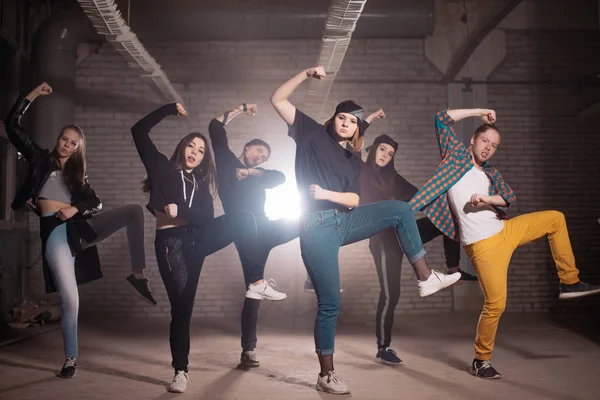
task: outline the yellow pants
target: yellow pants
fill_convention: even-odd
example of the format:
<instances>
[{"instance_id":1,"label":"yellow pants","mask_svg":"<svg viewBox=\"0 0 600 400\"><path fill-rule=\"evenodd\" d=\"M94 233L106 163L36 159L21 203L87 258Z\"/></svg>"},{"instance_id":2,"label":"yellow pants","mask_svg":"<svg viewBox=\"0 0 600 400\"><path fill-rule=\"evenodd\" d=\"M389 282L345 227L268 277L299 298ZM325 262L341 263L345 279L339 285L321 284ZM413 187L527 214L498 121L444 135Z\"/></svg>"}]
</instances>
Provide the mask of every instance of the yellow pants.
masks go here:
<instances>
[{"instance_id":1,"label":"yellow pants","mask_svg":"<svg viewBox=\"0 0 600 400\"><path fill-rule=\"evenodd\" d=\"M482 312L478 323L475 344L475 358L482 360L489 360L494 346L495 337L500 317L505 309L507 296L507 276L509 263L513 253L518 247L547 235L551 247L552 255L557 267L560 282L567 285L579 282L578 274L564 215L557 211L543 211L522 215L506 221L503 230L490 238L465 246L465 250L476 270L485 300Z\"/></svg>"}]
</instances>

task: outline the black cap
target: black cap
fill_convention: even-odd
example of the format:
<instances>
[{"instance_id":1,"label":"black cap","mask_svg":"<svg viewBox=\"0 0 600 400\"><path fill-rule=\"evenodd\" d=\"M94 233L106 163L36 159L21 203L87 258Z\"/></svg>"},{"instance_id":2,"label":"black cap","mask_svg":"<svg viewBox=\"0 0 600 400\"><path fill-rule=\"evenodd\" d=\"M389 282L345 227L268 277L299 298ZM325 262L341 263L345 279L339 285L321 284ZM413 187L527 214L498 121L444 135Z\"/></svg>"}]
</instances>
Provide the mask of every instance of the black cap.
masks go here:
<instances>
[{"instance_id":1,"label":"black cap","mask_svg":"<svg viewBox=\"0 0 600 400\"><path fill-rule=\"evenodd\" d=\"M386 134L381 134L383 135L377 136L372 144L366 148L367 153L371 148L372 147L382 143L387 144L393 147L394 148L394 152L396 152L398 148L398 143Z\"/></svg>"},{"instance_id":2,"label":"black cap","mask_svg":"<svg viewBox=\"0 0 600 400\"><path fill-rule=\"evenodd\" d=\"M347 113L353 115L357 118L358 122L359 131L359 135L363 136L368 126L368 124L365 120L363 108L352 100L347 100L338 104L332 117L329 121L333 121L335 116L340 113Z\"/></svg>"}]
</instances>

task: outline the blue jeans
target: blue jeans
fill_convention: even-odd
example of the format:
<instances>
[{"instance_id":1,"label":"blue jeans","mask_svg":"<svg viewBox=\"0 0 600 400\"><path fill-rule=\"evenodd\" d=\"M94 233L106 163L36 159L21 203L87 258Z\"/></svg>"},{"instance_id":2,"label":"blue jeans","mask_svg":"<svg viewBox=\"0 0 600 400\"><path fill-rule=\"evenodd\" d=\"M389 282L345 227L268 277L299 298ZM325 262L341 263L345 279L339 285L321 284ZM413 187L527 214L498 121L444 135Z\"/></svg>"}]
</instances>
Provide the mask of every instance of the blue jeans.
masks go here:
<instances>
[{"instance_id":1,"label":"blue jeans","mask_svg":"<svg viewBox=\"0 0 600 400\"><path fill-rule=\"evenodd\" d=\"M77 335L78 325L79 297L75 269L75 258L72 254L67 238L67 226L64 222L53 229L46 242L46 256L52 276L58 290L62 314L61 323L66 358L76 358L78 351L78 339ZM98 235L92 243L82 243L83 248L91 247L105 240L123 228L127 228L127 232L132 270L137 270L145 267L144 232L144 219L143 208L139 205L127 205L96 215L87 221ZM43 217L51 216L56 213L46 213Z\"/></svg>"},{"instance_id":2,"label":"blue jeans","mask_svg":"<svg viewBox=\"0 0 600 400\"><path fill-rule=\"evenodd\" d=\"M403 251L412 265L425 256L424 250L413 211L405 201L384 201L355 208L348 212L342 212L335 209L310 213L302 218L300 234L300 244L303 261L314 286L318 301L318 308L314 331L316 351L318 355L330 355L334 353L334 343L335 329L340 303L340 285L338 255L340 247L368 238L388 228L395 228Z\"/></svg>"}]
</instances>

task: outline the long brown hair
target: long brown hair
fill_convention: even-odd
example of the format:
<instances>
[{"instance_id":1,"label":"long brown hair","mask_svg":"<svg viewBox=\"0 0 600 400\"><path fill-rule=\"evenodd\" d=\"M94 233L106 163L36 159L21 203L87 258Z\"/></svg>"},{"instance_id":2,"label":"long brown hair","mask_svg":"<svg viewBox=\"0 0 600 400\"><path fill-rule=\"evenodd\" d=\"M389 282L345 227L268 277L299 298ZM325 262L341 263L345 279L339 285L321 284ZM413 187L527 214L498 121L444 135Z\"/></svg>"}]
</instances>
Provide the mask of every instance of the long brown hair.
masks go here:
<instances>
[{"instance_id":1,"label":"long brown hair","mask_svg":"<svg viewBox=\"0 0 600 400\"><path fill-rule=\"evenodd\" d=\"M208 186L214 198L217 195L218 187L216 177L216 170L212 154L209 147L209 142L205 135L197 132L192 132L180 140L171 156L170 161L177 170L181 170L185 169L185 150L188 144L192 142L196 138L200 138L205 143L205 150L203 158L200 164L191 171L198 181L205 182ZM147 176L142 182L142 191L145 193L149 193L151 189Z\"/></svg>"},{"instance_id":2,"label":"long brown hair","mask_svg":"<svg viewBox=\"0 0 600 400\"><path fill-rule=\"evenodd\" d=\"M70 186L75 187L82 186L85 182L87 165L86 162L86 140L85 135L81 127L71 124L63 127L57 137L56 144L50 155L51 160L56 162L60 165L59 159L60 159L57 149L60 139L67 129L73 130L79 135L80 139L78 143L77 149L67 160L62 167L65 183Z\"/></svg>"}]
</instances>

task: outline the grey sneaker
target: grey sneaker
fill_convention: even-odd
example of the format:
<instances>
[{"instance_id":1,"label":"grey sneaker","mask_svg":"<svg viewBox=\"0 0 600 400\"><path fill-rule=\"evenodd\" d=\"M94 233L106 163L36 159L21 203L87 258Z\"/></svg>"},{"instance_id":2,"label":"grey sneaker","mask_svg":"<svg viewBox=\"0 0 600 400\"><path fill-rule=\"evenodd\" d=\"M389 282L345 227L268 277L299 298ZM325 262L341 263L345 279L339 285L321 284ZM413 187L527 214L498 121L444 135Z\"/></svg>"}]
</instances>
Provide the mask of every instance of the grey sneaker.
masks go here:
<instances>
[{"instance_id":1,"label":"grey sneaker","mask_svg":"<svg viewBox=\"0 0 600 400\"><path fill-rule=\"evenodd\" d=\"M320 391L332 394L342 395L343 394L350 394L350 389L346 384L334 371L330 371L325 377L321 377L319 373L316 387L317 391Z\"/></svg>"},{"instance_id":2,"label":"grey sneaker","mask_svg":"<svg viewBox=\"0 0 600 400\"><path fill-rule=\"evenodd\" d=\"M251 368L260 366L260 362L257 358L255 350L244 350L241 354L240 361L240 365L246 367L251 367Z\"/></svg>"},{"instance_id":3,"label":"grey sneaker","mask_svg":"<svg viewBox=\"0 0 600 400\"><path fill-rule=\"evenodd\" d=\"M76 359L66 358L65 362L61 370L57 376L61 378L67 379L75 377L77 370L77 368Z\"/></svg>"}]
</instances>

